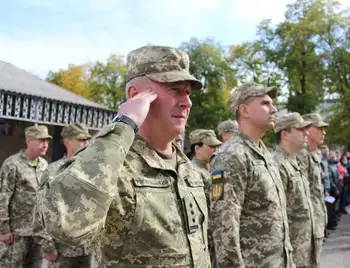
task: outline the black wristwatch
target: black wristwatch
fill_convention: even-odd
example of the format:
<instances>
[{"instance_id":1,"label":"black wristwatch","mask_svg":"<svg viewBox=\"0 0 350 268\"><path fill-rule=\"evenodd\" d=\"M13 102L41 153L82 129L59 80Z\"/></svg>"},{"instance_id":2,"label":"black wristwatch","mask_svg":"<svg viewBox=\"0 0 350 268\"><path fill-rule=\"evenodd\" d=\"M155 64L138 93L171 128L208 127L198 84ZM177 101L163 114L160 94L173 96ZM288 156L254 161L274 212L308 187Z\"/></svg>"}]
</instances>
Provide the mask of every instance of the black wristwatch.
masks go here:
<instances>
[{"instance_id":1,"label":"black wristwatch","mask_svg":"<svg viewBox=\"0 0 350 268\"><path fill-rule=\"evenodd\" d=\"M124 115L120 114L119 114L111 121L114 122L121 122L126 124L133 128L133 129L136 135L138 132L138 127L134 121L130 118Z\"/></svg>"}]
</instances>

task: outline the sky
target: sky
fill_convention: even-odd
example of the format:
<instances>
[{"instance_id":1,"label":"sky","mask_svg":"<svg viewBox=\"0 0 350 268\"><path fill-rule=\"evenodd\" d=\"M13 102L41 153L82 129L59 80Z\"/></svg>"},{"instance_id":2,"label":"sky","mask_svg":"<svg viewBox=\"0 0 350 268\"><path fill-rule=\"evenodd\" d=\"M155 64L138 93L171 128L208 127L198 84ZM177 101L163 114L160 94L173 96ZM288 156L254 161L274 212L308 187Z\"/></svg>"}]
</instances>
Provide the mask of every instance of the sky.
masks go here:
<instances>
[{"instance_id":1,"label":"sky","mask_svg":"<svg viewBox=\"0 0 350 268\"><path fill-rule=\"evenodd\" d=\"M18 0L10 1L0 0L0 60L11 63L44 79L49 70L56 71L61 68L65 68L70 64L81 64L98 60L105 60L111 54L125 55L130 51L144 45L150 44L178 46L184 41L189 41L192 36L201 39L209 37L214 39L224 45L237 44L254 39L256 34L256 26L263 19L271 19L275 23L282 21L287 4L294 2L293 0L139 0ZM346 5L350 6L350 0L342 0Z\"/></svg>"}]
</instances>

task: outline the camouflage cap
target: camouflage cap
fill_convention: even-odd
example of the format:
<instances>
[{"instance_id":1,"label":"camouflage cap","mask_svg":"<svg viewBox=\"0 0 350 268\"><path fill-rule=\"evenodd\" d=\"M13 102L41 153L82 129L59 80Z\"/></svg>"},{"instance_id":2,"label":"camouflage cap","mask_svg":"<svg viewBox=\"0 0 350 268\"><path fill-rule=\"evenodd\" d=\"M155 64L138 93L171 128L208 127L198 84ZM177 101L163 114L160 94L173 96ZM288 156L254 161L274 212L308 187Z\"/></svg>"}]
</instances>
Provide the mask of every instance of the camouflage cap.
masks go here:
<instances>
[{"instance_id":1,"label":"camouflage cap","mask_svg":"<svg viewBox=\"0 0 350 268\"><path fill-rule=\"evenodd\" d=\"M266 87L263 85L255 83L249 83L241 86L232 90L231 93L228 103L230 109L235 115L240 105L244 103L249 97L255 97L262 96L266 94L268 94L273 98L275 98L277 94L277 88L275 87Z\"/></svg>"},{"instance_id":2,"label":"camouflage cap","mask_svg":"<svg viewBox=\"0 0 350 268\"><path fill-rule=\"evenodd\" d=\"M189 136L190 142L192 144L202 143L207 145L210 146L219 146L223 143L217 139L214 130L198 129L193 131L192 131Z\"/></svg>"},{"instance_id":3,"label":"camouflage cap","mask_svg":"<svg viewBox=\"0 0 350 268\"><path fill-rule=\"evenodd\" d=\"M64 138L68 139L83 140L90 139L91 137L91 135L89 133L88 128L84 125L80 123L74 123L64 127L61 132L61 136Z\"/></svg>"},{"instance_id":4,"label":"camouflage cap","mask_svg":"<svg viewBox=\"0 0 350 268\"><path fill-rule=\"evenodd\" d=\"M224 132L238 132L238 124L236 120L227 120L220 123L217 128L219 135L220 135Z\"/></svg>"},{"instance_id":5,"label":"camouflage cap","mask_svg":"<svg viewBox=\"0 0 350 268\"><path fill-rule=\"evenodd\" d=\"M324 122L320 114L316 113L309 113L311 114L307 114L303 115L303 119L306 121L307 121L311 122L311 126L318 127L328 127L328 124Z\"/></svg>"},{"instance_id":6,"label":"camouflage cap","mask_svg":"<svg viewBox=\"0 0 350 268\"><path fill-rule=\"evenodd\" d=\"M136 77L145 76L148 78L157 82L166 83L184 81L188 81L192 82L193 89L197 89L198 90L202 88L202 83L189 73L189 57L186 53L179 49L165 46L144 46L132 51L127 56L127 82Z\"/></svg>"},{"instance_id":7,"label":"camouflage cap","mask_svg":"<svg viewBox=\"0 0 350 268\"><path fill-rule=\"evenodd\" d=\"M288 128L294 128L301 129L307 127L311 125L311 122L307 121L304 121L303 117L298 113L294 112L294 113L287 114L278 119L277 120L275 124L274 131L276 133L277 133Z\"/></svg>"},{"instance_id":8,"label":"camouflage cap","mask_svg":"<svg viewBox=\"0 0 350 268\"><path fill-rule=\"evenodd\" d=\"M26 138L33 139L52 139L52 135L51 137L48 132L48 128L44 125L39 125L35 126L32 126L25 128L25 134Z\"/></svg>"}]
</instances>

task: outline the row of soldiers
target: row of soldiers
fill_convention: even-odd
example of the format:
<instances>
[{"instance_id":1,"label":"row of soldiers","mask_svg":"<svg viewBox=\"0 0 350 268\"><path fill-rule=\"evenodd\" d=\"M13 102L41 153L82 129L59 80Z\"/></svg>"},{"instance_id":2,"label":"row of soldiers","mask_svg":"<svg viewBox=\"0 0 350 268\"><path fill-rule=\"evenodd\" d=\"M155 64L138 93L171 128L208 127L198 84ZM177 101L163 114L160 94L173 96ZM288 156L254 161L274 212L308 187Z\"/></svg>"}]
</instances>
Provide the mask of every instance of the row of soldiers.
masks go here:
<instances>
[{"instance_id":1,"label":"row of soldiers","mask_svg":"<svg viewBox=\"0 0 350 268\"><path fill-rule=\"evenodd\" d=\"M293 262L299 267L318 267L327 217L323 197L328 191L322 188L321 177L319 146L323 143L325 136L325 128L328 126L317 113L307 114L303 116L297 113L290 113L279 118L274 125L274 130L277 144L271 155L261 142L259 148L255 147L239 130L237 121L229 120L219 124L218 131L221 136L223 143L218 140L213 130L200 129L192 131L189 135L191 146L191 154L192 162L200 171L208 176L212 173L213 201L212 205L214 238L220 263L234 263L233 267L242 267L244 256L258 267L264 267L266 260L262 259L259 265L256 261L256 253L264 257L266 250L275 252L277 265L279 253L283 248L279 237L275 243L273 235L277 229L289 228L289 237L285 237L285 251L290 252ZM267 184L265 176L269 176L278 170L281 180ZM287 209L286 215L276 213L272 215L268 211L281 210L285 205ZM237 233L229 240L226 231L229 226ZM257 215L252 213L257 204L258 199L261 212ZM252 255L252 241L261 248L259 254L255 248ZM259 238L258 228L251 227L263 225L264 229ZM262 167L265 161L270 161L270 166L265 171ZM254 191L247 191L248 182L254 184ZM241 165L244 158L249 158L249 165ZM237 243L236 252L231 249L233 243ZM283 225L283 220L288 218L288 227ZM230 188L225 188L224 183L231 183ZM236 206L232 206L232 200L237 201ZM278 206L278 199L283 200ZM259 153L253 155L252 150ZM252 230L256 231L252 238ZM239 147L243 151L236 151ZM330 179L322 177L325 181ZM266 207L261 207L264 202ZM270 236L266 237L269 232Z\"/></svg>"},{"instance_id":2,"label":"row of soldiers","mask_svg":"<svg viewBox=\"0 0 350 268\"><path fill-rule=\"evenodd\" d=\"M9 268L19 268L23 267L34 268L44 267L45 260L53 268L91 267L92 268L98 267L98 263L97 252L84 246L74 247L61 243L48 235L42 227L38 213L36 192L42 183L42 174L56 168L61 163L63 159L71 157L78 149L88 144L92 138L86 126L82 124L76 123L63 127L61 134L64 145L66 149L66 153L62 159L54 162L49 165L44 157L48 149L49 143L52 137L48 132L47 127L43 125L26 127L25 132L26 148L15 154L7 158L3 163L0 172L1 185L0 192L1 196L0 209L0 232L1 250L0 267Z\"/></svg>"},{"instance_id":3,"label":"row of soldiers","mask_svg":"<svg viewBox=\"0 0 350 268\"><path fill-rule=\"evenodd\" d=\"M190 98L191 92L203 88L203 83L189 73L189 59L187 54L176 48L161 46L145 46L130 52L127 57L127 101L122 104L115 119L97 134L92 143L66 158L48 172L42 175L37 204L41 230L59 243L93 248L98 244L102 252L102 267L181 267L185 268L208 267L263 268L318 267L324 227L326 220L321 186L319 158L313 153L323 141L326 126L317 114L307 115L304 120L299 114L294 113L276 121L276 109L273 102L277 89L253 83L243 85L232 91L229 102L230 109L237 120L239 131L218 149L210 167L211 177L206 168L198 169L173 141L185 128L192 105ZM211 136L201 139L197 138L193 147L196 155L203 155L221 143ZM261 140L265 133L273 127L279 139L279 148L272 156ZM295 232L299 240L293 245Z\"/></svg>"}]
</instances>

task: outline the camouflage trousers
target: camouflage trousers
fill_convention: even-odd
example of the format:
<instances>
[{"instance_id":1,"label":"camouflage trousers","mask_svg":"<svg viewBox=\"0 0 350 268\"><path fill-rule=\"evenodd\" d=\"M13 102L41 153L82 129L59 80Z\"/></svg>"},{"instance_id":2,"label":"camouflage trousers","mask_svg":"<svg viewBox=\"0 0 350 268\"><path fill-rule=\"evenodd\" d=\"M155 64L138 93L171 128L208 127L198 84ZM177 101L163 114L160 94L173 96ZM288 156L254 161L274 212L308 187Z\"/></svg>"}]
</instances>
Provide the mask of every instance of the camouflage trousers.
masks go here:
<instances>
[{"instance_id":1,"label":"camouflage trousers","mask_svg":"<svg viewBox=\"0 0 350 268\"><path fill-rule=\"evenodd\" d=\"M323 243L323 238L313 238L313 254L314 258L313 261L313 265L307 267L310 268L318 268L320 267L320 263L321 253L322 248L324 241Z\"/></svg>"},{"instance_id":2,"label":"camouflage trousers","mask_svg":"<svg viewBox=\"0 0 350 268\"><path fill-rule=\"evenodd\" d=\"M7 244L3 243L0 242L0 267L10 267L10 259L11 255L10 253L12 249L12 246Z\"/></svg>"},{"instance_id":3,"label":"camouflage trousers","mask_svg":"<svg viewBox=\"0 0 350 268\"><path fill-rule=\"evenodd\" d=\"M22 236L18 236L14 235L14 240L12 245L6 245L1 243L0 247L1 253L1 259L0 263L2 264L0 267L13 268L40 268L40 247L33 243L33 238L29 236L28 237Z\"/></svg>"},{"instance_id":4,"label":"camouflage trousers","mask_svg":"<svg viewBox=\"0 0 350 268\"><path fill-rule=\"evenodd\" d=\"M91 266L91 256L84 256L70 257L58 256L58 258L55 262L51 264L50 268L90 268Z\"/></svg>"}]
</instances>

